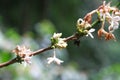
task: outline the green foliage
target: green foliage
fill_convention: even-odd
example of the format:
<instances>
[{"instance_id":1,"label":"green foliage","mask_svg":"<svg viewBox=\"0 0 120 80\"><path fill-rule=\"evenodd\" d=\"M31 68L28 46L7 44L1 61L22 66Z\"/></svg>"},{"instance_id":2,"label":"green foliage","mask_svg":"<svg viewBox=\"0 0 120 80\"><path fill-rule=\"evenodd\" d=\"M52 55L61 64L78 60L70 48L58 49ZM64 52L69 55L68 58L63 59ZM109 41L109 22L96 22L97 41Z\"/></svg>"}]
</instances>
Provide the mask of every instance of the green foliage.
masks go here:
<instances>
[{"instance_id":1,"label":"green foliage","mask_svg":"<svg viewBox=\"0 0 120 80\"><path fill-rule=\"evenodd\" d=\"M113 65L106 67L100 70L102 71L98 72L98 73L96 77L94 80L96 80L96 79L99 80L109 80L107 79L114 80L119 80L120 78L119 73L120 75L120 64L113 64Z\"/></svg>"},{"instance_id":2,"label":"green foliage","mask_svg":"<svg viewBox=\"0 0 120 80\"><path fill-rule=\"evenodd\" d=\"M37 24L36 29L36 30L40 35L45 36L43 35L48 35L52 34L56 31L54 25L52 24L53 23L48 20L44 20L42 21L41 22Z\"/></svg>"},{"instance_id":3,"label":"green foliage","mask_svg":"<svg viewBox=\"0 0 120 80\"><path fill-rule=\"evenodd\" d=\"M12 58L12 54L7 51L1 50L0 51L0 57L1 55L0 59L0 63L5 62L11 59Z\"/></svg>"},{"instance_id":4,"label":"green foliage","mask_svg":"<svg viewBox=\"0 0 120 80\"><path fill-rule=\"evenodd\" d=\"M9 30L8 28L5 34L6 37L12 41L14 41L14 43L19 43L21 39L20 35L19 35L15 29L11 28Z\"/></svg>"},{"instance_id":5,"label":"green foliage","mask_svg":"<svg viewBox=\"0 0 120 80\"><path fill-rule=\"evenodd\" d=\"M52 48L55 48L55 46L54 46L57 42L58 44L58 39L51 38L51 42Z\"/></svg>"}]
</instances>

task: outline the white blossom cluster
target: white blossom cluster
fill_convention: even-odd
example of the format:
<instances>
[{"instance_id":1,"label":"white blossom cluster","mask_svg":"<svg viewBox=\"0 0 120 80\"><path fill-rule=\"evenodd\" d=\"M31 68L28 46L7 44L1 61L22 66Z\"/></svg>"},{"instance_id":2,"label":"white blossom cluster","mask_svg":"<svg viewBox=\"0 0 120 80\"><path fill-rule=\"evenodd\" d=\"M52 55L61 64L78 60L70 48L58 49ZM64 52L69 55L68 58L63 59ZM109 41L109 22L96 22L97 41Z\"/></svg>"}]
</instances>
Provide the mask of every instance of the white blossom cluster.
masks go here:
<instances>
[{"instance_id":1,"label":"white blossom cluster","mask_svg":"<svg viewBox=\"0 0 120 80\"><path fill-rule=\"evenodd\" d=\"M27 64L31 64L31 60L32 56L31 55L32 51L28 48L25 46L20 46L18 45L13 51L16 55L20 57L21 59L22 60L24 61L25 67L26 65ZM21 61L21 62L22 62L22 61Z\"/></svg>"},{"instance_id":2,"label":"white blossom cluster","mask_svg":"<svg viewBox=\"0 0 120 80\"><path fill-rule=\"evenodd\" d=\"M67 47L67 43L63 40L65 40L65 38L60 38L62 35L62 33L54 33L52 39L56 42L53 42L53 46L57 48L66 48Z\"/></svg>"},{"instance_id":3,"label":"white blossom cluster","mask_svg":"<svg viewBox=\"0 0 120 80\"><path fill-rule=\"evenodd\" d=\"M77 24L77 29L79 33L80 31L80 34L83 33L87 36L90 35L91 38L95 38L94 37L91 33L95 31L95 29L91 27L93 27L95 26L92 26L91 21L92 23L92 17L94 13L97 13L98 17L102 24L100 29L98 31L98 37L100 37L104 36L106 40L114 39L115 41L115 37L113 33L115 30L119 28L120 15L120 11L119 9L115 7L111 7L109 2L107 5L105 1L104 1L102 5L101 5L96 9L88 13L84 18L85 19L78 19ZM108 27L108 31L104 29L106 28L104 27ZM109 26L105 26L106 23L110 25Z\"/></svg>"},{"instance_id":4,"label":"white blossom cluster","mask_svg":"<svg viewBox=\"0 0 120 80\"><path fill-rule=\"evenodd\" d=\"M67 47L67 43L63 40L65 40L65 38L60 38L62 35L62 33L54 33L52 37L51 44L52 42L52 47L54 48L54 52L52 57L47 58L48 62L48 64L52 63L53 62L57 63L59 65L65 61L63 61L61 60L56 57L55 47L56 48L60 48L58 49L66 48Z\"/></svg>"},{"instance_id":5,"label":"white blossom cluster","mask_svg":"<svg viewBox=\"0 0 120 80\"><path fill-rule=\"evenodd\" d=\"M120 15L120 11L119 9L115 7L111 7L109 2L107 5L105 1L104 1L102 5L101 5L96 9L88 13L83 19L81 18L80 17L77 21L77 30L78 34L82 35L82 36L84 35L92 37L90 38L94 38L94 36L92 35L92 31L93 32L96 30L92 27L94 27L92 21L92 17L94 13L97 13L100 23L101 21L101 26L99 30L98 31L98 37L100 37L104 36L106 40L110 40L112 39L116 40L116 39L113 33L115 30L119 28ZM61 49L66 48L68 44L67 43L66 38L61 38L62 34L63 33L54 33L52 37L51 38L51 48L53 48L54 49L53 56L46 59L49 61L46 63L51 64L53 62L54 62L59 65L65 61L63 61L61 60L56 57L55 47L56 48ZM13 51L16 55L20 57L21 60L28 64L31 64L31 61L32 51L28 48L24 46L17 46ZM106 23L110 25L108 26L105 26L105 25ZM107 27L108 30L105 30L106 28Z\"/></svg>"}]
</instances>

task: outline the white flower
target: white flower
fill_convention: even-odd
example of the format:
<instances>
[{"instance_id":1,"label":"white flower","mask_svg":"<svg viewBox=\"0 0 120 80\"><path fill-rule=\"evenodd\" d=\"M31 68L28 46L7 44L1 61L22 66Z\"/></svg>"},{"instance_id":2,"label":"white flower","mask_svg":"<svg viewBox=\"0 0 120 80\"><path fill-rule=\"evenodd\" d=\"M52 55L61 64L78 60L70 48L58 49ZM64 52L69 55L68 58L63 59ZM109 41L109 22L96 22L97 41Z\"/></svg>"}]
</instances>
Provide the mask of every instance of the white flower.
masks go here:
<instances>
[{"instance_id":1,"label":"white flower","mask_svg":"<svg viewBox=\"0 0 120 80\"><path fill-rule=\"evenodd\" d=\"M111 17L110 12L111 11L116 11L118 9L114 7L111 7L110 5L110 1L107 5L105 0L104 2L103 0L103 5L98 8L98 12L100 13L99 16L100 14L100 19L105 20L106 18L110 18Z\"/></svg>"},{"instance_id":2,"label":"white flower","mask_svg":"<svg viewBox=\"0 0 120 80\"><path fill-rule=\"evenodd\" d=\"M115 14L116 15L120 16L120 11L116 11Z\"/></svg>"},{"instance_id":3,"label":"white flower","mask_svg":"<svg viewBox=\"0 0 120 80\"><path fill-rule=\"evenodd\" d=\"M86 21L81 18L80 17L77 21L77 27L79 30L84 29L91 27L91 24L90 24Z\"/></svg>"},{"instance_id":4,"label":"white flower","mask_svg":"<svg viewBox=\"0 0 120 80\"><path fill-rule=\"evenodd\" d=\"M53 63L51 62L55 62L59 65L65 61L63 61L59 59L55 57L57 56L54 56L52 57L47 58L48 62L48 64Z\"/></svg>"},{"instance_id":5,"label":"white flower","mask_svg":"<svg viewBox=\"0 0 120 80\"><path fill-rule=\"evenodd\" d=\"M59 42L54 45L57 46L59 48L66 48L67 47L67 43L64 41L64 38L59 38L58 41Z\"/></svg>"},{"instance_id":6,"label":"white flower","mask_svg":"<svg viewBox=\"0 0 120 80\"><path fill-rule=\"evenodd\" d=\"M24 61L24 67L25 65L25 68L28 63L30 66L31 62L32 64L31 59L33 57L29 56L25 56Z\"/></svg>"},{"instance_id":7,"label":"white flower","mask_svg":"<svg viewBox=\"0 0 120 80\"><path fill-rule=\"evenodd\" d=\"M54 33L54 34L51 40L52 41L52 45L57 48L66 48L67 44L67 42L63 41L66 39L64 38L60 38L62 35L62 33Z\"/></svg>"},{"instance_id":8,"label":"white flower","mask_svg":"<svg viewBox=\"0 0 120 80\"><path fill-rule=\"evenodd\" d=\"M24 59L25 62L29 64L31 64L31 59L32 57L28 55L29 56L26 55Z\"/></svg>"},{"instance_id":9,"label":"white flower","mask_svg":"<svg viewBox=\"0 0 120 80\"><path fill-rule=\"evenodd\" d=\"M61 59L56 58L55 50L54 49L54 53L53 57L51 57L47 58L48 62L46 63L51 64L53 62L54 62L59 65L65 61L59 60Z\"/></svg>"},{"instance_id":10,"label":"white flower","mask_svg":"<svg viewBox=\"0 0 120 80\"><path fill-rule=\"evenodd\" d=\"M77 21L77 25L82 24L80 23L86 22L81 18L80 17Z\"/></svg>"},{"instance_id":11,"label":"white flower","mask_svg":"<svg viewBox=\"0 0 120 80\"><path fill-rule=\"evenodd\" d=\"M21 60L23 60L26 66L26 62L28 64L32 64L31 63L32 54L31 56L32 51L28 48L25 46L20 46L18 45L13 51L15 54L21 58Z\"/></svg>"},{"instance_id":12,"label":"white flower","mask_svg":"<svg viewBox=\"0 0 120 80\"><path fill-rule=\"evenodd\" d=\"M108 28L110 32L114 32L114 30L118 29L119 25L119 22L117 21L120 21L120 16L115 16L113 13L112 15L109 22L110 24L110 26Z\"/></svg>"},{"instance_id":13,"label":"white flower","mask_svg":"<svg viewBox=\"0 0 120 80\"><path fill-rule=\"evenodd\" d=\"M54 33L53 36L54 39L57 39L61 37L62 35L62 33Z\"/></svg>"},{"instance_id":14,"label":"white flower","mask_svg":"<svg viewBox=\"0 0 120 80\"><path fill-rule=\"evenodd\" d=\"M91 28L88 32L87 30L87 35L85 36L89 36L88 35L92 38L94 38L94 37L91 33L95 31L95 29Z\"/></svg>"}]
</instances>

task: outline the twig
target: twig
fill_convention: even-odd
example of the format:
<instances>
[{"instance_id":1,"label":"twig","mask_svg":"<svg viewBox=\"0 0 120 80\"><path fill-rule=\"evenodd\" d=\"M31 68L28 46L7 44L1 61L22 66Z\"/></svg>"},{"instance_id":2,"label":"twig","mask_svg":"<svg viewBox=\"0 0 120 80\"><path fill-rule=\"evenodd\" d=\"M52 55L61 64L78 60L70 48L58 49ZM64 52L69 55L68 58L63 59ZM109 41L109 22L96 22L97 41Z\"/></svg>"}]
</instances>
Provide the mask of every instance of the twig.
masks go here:
<instances>
[{"instance_id":1,"label":"twig","mask_svg":"<svg viewBox=\"0 0 120 80\"><path fill-rule=\"evenodd\" d=\"M10 65L17 62L17 57L7 62L2 63L0 64L0 68Z\"/></svg>"},{"instance_id":2,"label":"twig","mask_svg":"<svg viewBox=\"0 0 120 80\"><path fill-rule=\"evenodd\" d=\"M16 63L20 62L19 61L18 57L15 58L11 60L0 64L0 68L5 67L12 64ZM53 49L50 47L46 47L48 48L43 48L36 51L32 52L31 56L34 56L39 54L48 50L49 50ZM73 35L65 39L66 42L70 40L71 40L75 39L76 35L77 34Z\"/></svg>"},{"instance_id":3,"label":"twig","mask_svg":"<svg viewBox=\"0 0 120 80\"><path fill-rule=\"evenodd\" d=\"M11 60L0 64L0 68L5 67L12 64L17 63L21 63L18 57L15 58ZM77 33L76 33L74 34L73 35L66 38L65 39L64 41L67 42L73 40L79 39L80 37L85 36L81 34L81 35ZM36 51L32 52L30 56L34 56L42 53L43 52L53 49L52 47L46 47L48 48L43 48ZM94 22L93 22L92 26L96 25L96 23L97 25L99 21L98 20Z\"/></svg>"},{"instance_id":4,"label":"twig","mask_svg":"<svg viewBox=\"0 0 120 80\"><path fill-rule=\"evenodd\" d=\"M20 57L18 56L13 59L11 59L11 60L0 64L0 68L5 67L12 64L17 63L21 63L22 61ZM73 35L66 38L65 39L64 41L67 42L71 40L76 40L80 38L86 34L80 33L76 33L74 34ZM34 56L42 53L42 52L46 52L45 51L53 49L50 45L49 47L40 49L36 51L32 52L30 56ZM101 21L99 19L95 21L91 24L92 26L93 27ZM88 14L92 14L96 12L96 10L95 10L90 13ZM89 15L87 16L88 20L89 22L89 18L91 18L92 17ZM118 8L120 5L120 3L118 3L117 6ZM102 7L104 5L103 3Z\"/></svg>"},{"instance_id":5,"label":"twig","mask_svg":"<svg viewBox=\"0 0 120 80\"><path fill-rule=\"evenodd\" d=\"M32 56L33 54L33 56L41 53L48 50L53 49L51 47L47 47L47 48L40 49L36 51L35 51L30 55Z\"/></svg>"}]
</instances>

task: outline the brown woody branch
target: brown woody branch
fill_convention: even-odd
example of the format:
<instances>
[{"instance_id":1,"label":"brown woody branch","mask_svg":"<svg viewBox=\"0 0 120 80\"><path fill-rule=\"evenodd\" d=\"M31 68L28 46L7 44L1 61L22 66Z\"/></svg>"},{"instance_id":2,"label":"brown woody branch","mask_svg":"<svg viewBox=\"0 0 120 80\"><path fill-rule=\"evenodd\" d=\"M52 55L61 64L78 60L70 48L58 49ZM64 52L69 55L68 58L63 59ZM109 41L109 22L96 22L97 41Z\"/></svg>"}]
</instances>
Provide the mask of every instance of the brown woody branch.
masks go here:
<instances>
[{"instance_id":1,"label":"brown woody branch","mask_svg":"<svg viewBox=\"0 0 120 80\"><path fill-rule=\"evenodd\" d=\"M12 64L17 63L21 63L20 57L16 56L18 57L15 57L15 58L11 60L0 64L0 68L5 67ZM74 34L73 35L66 38L65 39L64 41L67 42L72 40L76 40L85 35L81 33L82 34L78 33L76 33ZM49 47L40 49L36 51L32 52L30 56L34 56L42 53L43 52L53 49L50 45ZM92 27L93 27L101 21L97 20L92 23Z\"/></svg>"},{"instance_id":2,"label":"brown woody branch","mask_svg":"<svg viewBox=\"0 0 120 80\"><path fill-rule=\"evenodd\" d=\"M12 64L16 63L20 63L20 61L18 57L15 58L11 60L0 64L0 68L5 67ZM40 49L31 53L31 56L34 56L46 51L49 50L54 49L50 47L52 46L49 47ZM77 33L69 37L65 38L65 40L66 42L72 40L74 40L78 38L78 34Z\"/></svg>"},{"instance_id":3,"label":"brown woody branch","mask_svg":"<svg viewBox=\"0 0 120 80\"><path fill-rule=\"evenodd\" d=\"M17 62L17 57L7 62L6 62L0 64L0 68L4 67Z\"/></svg>"}]
</instances>

